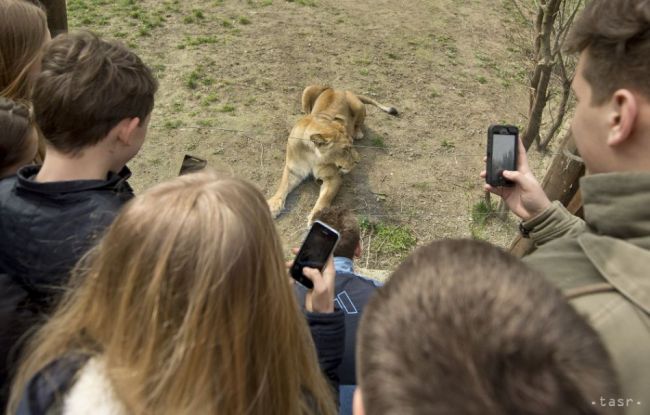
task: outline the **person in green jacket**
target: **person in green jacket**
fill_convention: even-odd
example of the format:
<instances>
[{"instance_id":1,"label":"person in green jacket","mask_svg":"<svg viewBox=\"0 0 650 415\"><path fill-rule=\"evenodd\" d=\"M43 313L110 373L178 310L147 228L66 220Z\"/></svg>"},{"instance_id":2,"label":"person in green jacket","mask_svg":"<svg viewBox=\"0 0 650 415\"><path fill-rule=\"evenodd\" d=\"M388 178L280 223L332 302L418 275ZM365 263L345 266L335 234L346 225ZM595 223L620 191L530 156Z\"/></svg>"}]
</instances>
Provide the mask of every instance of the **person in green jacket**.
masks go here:
<instances>
[{"instance_id":1,"label":"person in green jacket","mask_svg":"<svg viewBox=\"0 0 650 415\"><path fill-rule=\"evenodd\" d=\"M527 264L542 272L560 288L579 311L586 316L602 338L615 364L622 390L622 396L604 397L594 404L605 406L624 406L627 414L650 415L650 0L591 0L576 21L567 39L568 52L579 52L579 60L572 86L577 102L571 128L578 149L585 163L588 174L580 182L584 207L584 221L572 215L559 203L550 201L528 167L525 151L520 141L518 171L504 171L504 177L514 182L514 187L495 188L486 184L486 189L501 196L512 211L523 220L520 227L525 236L532 238L538 249L524 259Z\"/></svg>"}]
</instances>

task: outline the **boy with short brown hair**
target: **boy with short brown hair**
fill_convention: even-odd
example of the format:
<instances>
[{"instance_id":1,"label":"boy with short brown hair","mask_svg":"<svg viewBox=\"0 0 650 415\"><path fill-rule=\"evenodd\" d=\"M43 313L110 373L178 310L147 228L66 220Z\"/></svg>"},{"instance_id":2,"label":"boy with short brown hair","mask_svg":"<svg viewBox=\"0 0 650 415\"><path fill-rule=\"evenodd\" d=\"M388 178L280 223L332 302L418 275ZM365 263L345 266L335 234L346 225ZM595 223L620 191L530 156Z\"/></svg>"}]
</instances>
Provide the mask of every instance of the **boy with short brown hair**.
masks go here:
<instances>
[{"instance_id":1,"label":"boy with short brown hair","mask_svg":"<svg viewBox=\"0 0 650 415\"><path fill-rule=\"evenodd\" d=\"M17 176L0 181L0 271L19 281L30 290L34 302L45 310L54 298L53 294L65 284L69 270L93 243L95 238L111 223L121 206L134 195L126 180L131 175L125 165L139 150L143 144L158 85L150 70L137 55L118 43L103 40L91 33L80 32L57 37L45 48L41 71L36 77L32 99L36 121L47 141L47 156L42 166L28 166L19 170Z\"/></svg>"},{"instance_id":2,"label":"boy with short brown hair","mask_svg":"<svg viewBox=\"0 0 650 415\"><path fill-rule=\"evenodd\" d=\"M354 414L447 415L546 415L550 414L577 415L619 414L621 409L600 406L601 398L619 398L616 377L607 353L597 334L552 285L517 259L484 242L465 240L442 240L418 249L397 268L385 286L379 289L367 306L360 326L357 353L357 368L359 384L355 398Z\"/></svg>"}]
</instances>

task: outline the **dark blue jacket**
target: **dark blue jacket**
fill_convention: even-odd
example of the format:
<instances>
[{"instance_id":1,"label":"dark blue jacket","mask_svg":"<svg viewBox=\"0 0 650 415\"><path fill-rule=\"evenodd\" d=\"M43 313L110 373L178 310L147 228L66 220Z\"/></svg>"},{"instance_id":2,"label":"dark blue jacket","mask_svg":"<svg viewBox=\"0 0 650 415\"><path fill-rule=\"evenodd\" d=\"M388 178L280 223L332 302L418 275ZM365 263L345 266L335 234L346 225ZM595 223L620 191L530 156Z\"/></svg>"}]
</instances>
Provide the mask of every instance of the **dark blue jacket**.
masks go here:
<instances>
[{"instance_id":1,"label":"dark blue jacket","mask_svg":"<svg viewBox=\"0 0 650 415\"><path fill-rule=\"evenodd\" d=\"M0 272L22 282L32 293L35 301L49 302L51 295L66 283L69 272L81 256L93 245L117 214L124 203L133 197L133 192L127 181L131 173L126 167L118 174L110 174L107 180L85 180L39 183L34 180L40 166L28 166L19 170L17 175L0 180Z\"/></svg>"},{"instance_id":2,"label":"dark blue jacket","mask_svg":"<svg viewBox=\"0 0 650 415\"><path fill-rule=\"evenodd\" d=\"M335 306L345 312L345 350L342 362L338 370L340 385L356 385L356 367L355 363L356 337L357 328L364 308L372 295L382 284L377 281L355 274L352 260L344 257L334 257L336 273L335 290ZM304 298L307 290L299 284L295 284L297 294L300 304L304 306Z\"/></svg>"}]
</instances>

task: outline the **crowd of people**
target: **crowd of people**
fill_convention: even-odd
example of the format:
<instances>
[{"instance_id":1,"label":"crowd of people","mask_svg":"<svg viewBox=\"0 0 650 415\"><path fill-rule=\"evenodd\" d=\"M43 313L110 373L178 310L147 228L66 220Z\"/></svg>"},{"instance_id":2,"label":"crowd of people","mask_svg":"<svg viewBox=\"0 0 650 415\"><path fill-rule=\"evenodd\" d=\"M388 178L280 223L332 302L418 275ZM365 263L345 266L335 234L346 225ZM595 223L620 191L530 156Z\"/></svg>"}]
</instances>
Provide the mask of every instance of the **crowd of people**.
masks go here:
<instances>
[{"instance_id":1,"label":"crowd of people","mask_svg":"<svg viewBox=\"0 0 650 415\"><path fill-rule=\"evenodd\" d=\"M362 253L358 221L351 211L337 207L324 209L314 216L340 232L340 242L322 270L305 268L302 273L314 283L311 290L291 282L279 235L263 195L255 185L234 176L207 171L186 174L134 195L126 166L145 142L158 84L147 64L124 45L84 31L50 37L44 7L36 0L0 0L0 404L11 414L365 414L650 415L650 218L650 36L650 2L646 0L590 0L567 36L568 51L580 56L573 85L576 103L572 132L588 173L580 182L584 206L584 220L570 214L560 203L550 201L529 168L521 142L517 170L502 172L515 186L485 189L501 196L521 221L522 234L534 240L538 250L521 260L483 241L437 240L418 248L392 272L385 285L357 273L353 263Z\"/></svg>"}]
</instances>

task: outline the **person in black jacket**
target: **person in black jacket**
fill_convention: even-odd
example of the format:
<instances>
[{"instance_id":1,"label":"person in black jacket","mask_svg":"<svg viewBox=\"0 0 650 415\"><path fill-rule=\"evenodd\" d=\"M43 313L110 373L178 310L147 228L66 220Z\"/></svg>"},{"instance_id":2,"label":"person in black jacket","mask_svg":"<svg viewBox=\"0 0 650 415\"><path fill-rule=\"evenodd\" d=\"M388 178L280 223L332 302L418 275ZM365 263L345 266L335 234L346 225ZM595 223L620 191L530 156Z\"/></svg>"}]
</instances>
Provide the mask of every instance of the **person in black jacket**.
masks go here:
<instances>
[{"instance_id":1,"label":"person in black jacket","mask_svg":"<svg viewBox=\"0 0 650 415\"><path fill-rule=\"evenodd\" d=\"M12 389L9 413L32 414L58 413L71 414L103 413L120 414L144 413L159 414L308 414L333 415L337 412L332 392L321 370L333 381L343 353L345 329L343 312L335 310L333 296L335 274L331 257L323 272L308 268L302 270L314 283L305 322L291 288L280 239L262 192L244 180L203 172L183 176L153 187L127 204L96 248L80 262L73 274L71 289L50 321L34 336Z\"/></svg>"},{"instance_id":2,"label":"person in black jacket","mask_svg":"<svg viewBox=\"0 0 650 415\"><path fill-rule=\"evenodd\" d=\"M5 282L23 293L22 300L5 290L0 298L3 308L1 328L16 324L14 317L27 313L36 316L47 314L58 299L67 281L70 270L81 256L93 245L121 208L134 195L127 181L130 174L125 165L139 150L144 141L158 83L150 70L134 53L117 43L105 41L92 34L84 32L59 36L47 45L44 52L41 71L36 77L32 99L36 121L47 141L47 156L42 166L25 166L16 175L0 180L0 274ZM1 357L12 356L12 360L5 362L10 368L16 355L17 340L31 324L26 322L22 329L1 338L0 350L14 352ZM0 387L7 382L5 374L0 381Z\"/></svg>"},{"instance_id":3,"label":"person in black jacket","mask_svg":"<svg viewBox=\"0 0 650 415\"><path fill-rule=\"evenodd\" d=\"M45 47L41 73L36 78L32 97L36 121L47 141L47 157L42 166L28 166L19 170L16 176L0 181L0 272L8 274L21 281L34 292L34 301L50 303L52 291L63 286L71 268L92 244L93 240L112 220L122 205L134 195L127 181L129 173L125 165L139 150L144 141L158 83L150 70L135 54L119 44L105 41L90 33L82 32L57 37Z\"/></svg>"},{"instance_id":4,"label":"person in black jacket","mask_svg":"<svg viewBox=\"0 0 650 415\"><path fill-rule=\"evenodd\" d=\"M366 304L382 283L355 273L354 266L354 260L361 257L362 247L359 222L353 212L348 209L337 207L327 207L315 213L314 220L319 220L326 223L338 231L340 235L339 241L334 251L334 262L336 273L334 300L338 307L344 312L346 332L345 339L345 351L342 362L338 371L340 386L340 414L352 414L352 398L356 384L356 363L355 354L356 348L357 328ZM296 290L300 303L304 305L305 288L297 284Z\"/></svg>"}]
</instances>

